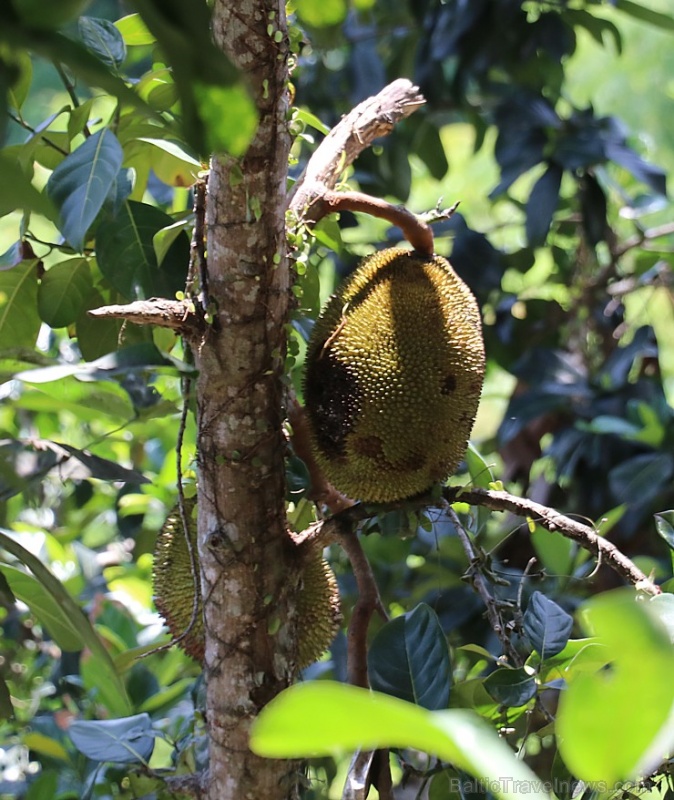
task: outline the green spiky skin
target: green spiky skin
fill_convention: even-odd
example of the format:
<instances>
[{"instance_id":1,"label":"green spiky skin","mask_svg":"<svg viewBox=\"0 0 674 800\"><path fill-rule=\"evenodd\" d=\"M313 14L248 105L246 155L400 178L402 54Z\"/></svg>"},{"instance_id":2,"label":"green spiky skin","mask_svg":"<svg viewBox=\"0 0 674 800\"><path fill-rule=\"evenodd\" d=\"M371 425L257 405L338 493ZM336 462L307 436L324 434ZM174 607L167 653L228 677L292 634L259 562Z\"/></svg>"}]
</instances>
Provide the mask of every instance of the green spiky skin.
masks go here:
<instances>
[{"instance_id":1,"label":"green spiky skin","mask_svg":"<svg viewBox=\"0 0 674 800\"><path fill-rule=\"evenodd\" d=\"M169 512L156 541L153 566L153 582L155 605L165 621L173 637L179 640L180 647L195 660L202 662L204 657L204 629L200 583L193 567L185 537L178 505ZM188 529L193 548L197 546L196 499L186 498L185 507L188 523ZM196 616L192 623L194 597L196 592L198 605Z\"/></svg>"},{"instance_id":2,"label":"green spiky skin","mask_svg":"<svg viewBox=\"0 0 674 800\"><path fill-rule=\"evenodd\" d=\"M341 493L368 502L386 502L407 498L424 491L453 472L465 454L483 386L485 359L479 307L466 284L459 278L447 260L439 256L430 257L402 249L388 249L367 257L326 304L313 330L308 347L305 377L305 402L315 457L326 477Z\"/></svg>"},{"instance_id":3,"label":"green spiky skin","mask_svg":"<svg viewBox=\"0 0 674 800\"><path fill-rule=\"evenodd\" d=\"M204 630L202 600L199 582L195 582L178 506L169 512L155 544L153 573L155 604L180 647L197 662L204 663ZM298 647L298 668L302 669L319 659L328 648L338 631L341 620L340 596L336 578L328 563L323 559L320 547L309 547L303 553L301 584L297 591ZM185 501L189 533L193 548L197 548L196 502L193 498ZM194 593L197 597L197 614L191 629Z\"/></svg>"}]
</instances>

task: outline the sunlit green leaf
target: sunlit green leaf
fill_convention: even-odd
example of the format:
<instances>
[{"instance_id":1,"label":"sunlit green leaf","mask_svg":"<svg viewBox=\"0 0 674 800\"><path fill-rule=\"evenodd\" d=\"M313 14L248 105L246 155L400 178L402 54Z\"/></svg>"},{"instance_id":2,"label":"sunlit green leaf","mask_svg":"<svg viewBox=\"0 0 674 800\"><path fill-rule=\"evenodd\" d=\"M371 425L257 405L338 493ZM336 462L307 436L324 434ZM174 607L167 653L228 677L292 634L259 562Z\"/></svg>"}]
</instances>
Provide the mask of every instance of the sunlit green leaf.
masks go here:
<instances>
[{"instance_id":1,"label":"sunlit green leaf","mask_svg":"<svg viewBox=\"0 0 674 800\"><path fill-rule=\"evenodd\" d=\"M292 758L331 755L339 752L387 747L408 747L437 755L481 779L493 780L492 793L499 798L519 798L512 782L525 781L533 798L547 797L534 775L485 722L471 712L461 710L429 711L396 698L347 685L321 681L297 685L285 691L265 707L253 725L250 742L251 749L260 755L279 758Z\"/></svg>"},{"instance_id":2,"label":"sunlit green leaf","mask_svg":"<svg viewBox=\"0 0 674 800\"><path fill-rule=\"evenodd\" d=\"M674 650L668 633L636 598L633 591L621 590L596 597L586 603L581 614L582 623L605 648L608 667L597 672L577 674L560 697L557 724L560 753L571 772L585 781L605 781L611 784L649 773L674 746L674 685L671 680L674 663ZM616 731L630 731L630 736L615 736Z\"/></svg>"},{"instance_id":3,"label":"sunlit green leaf","mask_svg":"<svg viewBox=\"0 0 674 800\"><path fill-rule=\"evenodd\" d=\"M117 28L120 32L125 42L129 46L134 46L151 45L156 41L156 37L149 31L139 14L135 13L121 18L114 23Z\"/></svg>"}]
</instances>

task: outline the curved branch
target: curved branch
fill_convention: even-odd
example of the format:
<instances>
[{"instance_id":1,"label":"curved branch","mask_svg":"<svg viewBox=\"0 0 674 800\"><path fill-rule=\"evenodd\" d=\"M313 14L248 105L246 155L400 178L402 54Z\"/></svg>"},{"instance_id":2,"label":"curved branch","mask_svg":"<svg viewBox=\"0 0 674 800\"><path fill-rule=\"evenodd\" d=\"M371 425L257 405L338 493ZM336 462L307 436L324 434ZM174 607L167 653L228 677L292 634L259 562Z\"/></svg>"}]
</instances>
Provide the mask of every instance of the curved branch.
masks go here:
<instances>
[{"instance_id":1,"label":"curved branch","mask_svg":"<svg viewBox=\"0 0 674 800\"><path fill-rule=\"evenodd\" d=\"M640 590L652 595L661 594L661 589L655 584L625 555L611 542L600 536L591 528L548 507L530 500L512 495L507 492L481 489L468 489L452 487L444 490L444 496L451 502L461 501L473 505L483 506L494 511L506 511L524 518L529 517L551 532L558 532L574 541L610 567L625 580Z\"/></svg>"},{"instance_id":2,"label":"curved branch","mask_svg":"<svg viewBox=\"0 0 674 800\"><path fill-rule=\"evenodd\" d=\"M406 79L398 79L385 87L378 94L363 101L344 117L326 136L309 161L304 172L294 186L289 207L303 222L316 221L321 218L314 215L320 210L320 201L325 188L334 189L341 174L354 160L378 138L389 134L398 122L414 113L426 102L418 87Z\"/></svg>"},{"instance_id":3,"label":"curved branch","mask_svg":"<svg viewBox=\"0 0 674 800\"><path fill-rule=\"evenodd\" d=\"M366 213L386 220L399 227L414 249L426 256L432 256L434 252L434 243L433 234L428 224L401 205L395 205L361 192L352 191L338 192L326 188L321 200L326 208L326 212L346 210Z\"/></svg>"},{"instance_id":4,"label":"curved branch","mask_svg":"<svg viewBox=\"0 0 674 800\"><path fill-rule=\"evenodd\" d=\"M558 533L574 541L610 567L627 582L639 590L651 595L661 594L661 589L623 553L613 543L597 534L592 528L566 516L553 509L525 498L521 498L504 491L457 487L447 487L443 489L443 497L448 503L463 502L473 506L482 506L494 511L511 513L522 518L531 518L547 530ZM298 541L319 539L334 533L333 525L347 522L351 525L373 516L376 511L373 507L359 504L343 510L324 522L315 524L304 532L297 535ZM425 507L438 503L430 493L401 502L398 506L413 507ZM395 507L389 504L388 509Z\"/></svg>"}]
</instances>

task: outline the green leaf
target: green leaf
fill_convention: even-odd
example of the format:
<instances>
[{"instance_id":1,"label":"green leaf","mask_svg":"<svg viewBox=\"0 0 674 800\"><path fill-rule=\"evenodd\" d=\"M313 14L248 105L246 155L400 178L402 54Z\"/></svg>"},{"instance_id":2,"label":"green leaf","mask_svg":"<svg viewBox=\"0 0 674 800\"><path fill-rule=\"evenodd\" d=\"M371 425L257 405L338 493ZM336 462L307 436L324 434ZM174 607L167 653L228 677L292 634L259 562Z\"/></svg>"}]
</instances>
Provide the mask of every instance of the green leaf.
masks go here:
<instances>
[{"instance_id":1,"label":"green leaf","mask_svg":"<svg viewBox=\"0 0 674 800\"><path fill-rule=\"evenodd\" d=\"M174 298L177 292L184 290L189 257L189 238L184 234L179 236L169 249L160 269L154 250L153 238L159 231L173 224L173 219L153 206L128 200L123 205L117 215L100 227L97 238L97 260L101 271L115 289L128 299L145 299L155 296Z\"/></svg>"},{"instance_id":2,"label":"green leaf","mask_svg":"<svg viewBox=\"0 0 674 800\"><path fill-rule=\"evenodd\" d=\"M76 720L68 727L68 732L76 748L87 757L97 762L132 763L147 763L154 748L155 737L150 716L145 713L119 719L98 721L94 720Z\"/></svg>"},{"instance_id":3,"label":"green leaf","mask_svg":"<svg viewBox=\"0 0 674 800\"><path fill-rule=\"evenodd\" d=\"M447 709L452 679L450 659L446 639L436 614L428 605L422 603L410 612L391 621L382 627L373 640L368 653L368 672L373 689L416 704L431 710Z\"/></svg>"},{"instance_id":4,"label":"green leaf","mask_svg":"<svg viewBox=\"0 0 674 800\"><path fill-rule=\"evenodd\" d=\"M181 143L173 140L142 137L137 140L151 146L143 149L145 157L149 157L152 168L161 181L171 186L187 187L191 186L196 182L199 172L203 170L204 166L201 162L185 149Z\"/></svg>"},{"instance_id":5,"label":"green leaf","mask_svg":"<svg viewBox=\"0 0 674 800\"><path fill-rule=\"evenodd\" d=\"M245 153L257 129L258 119L256 107L244 86L240 84L229 86L215 86L203 83L193 85L196 107L205 131L206 152L228 153L236 157Z\"/></svg>"},{"instance_id":6,"label":"green leaf","mask_svg":"<svg viewBox=\"0 0 674 800\"><path fill-rule=\"evenodd\" d=\"M87 299L93 288L93 284L89 262L84 258L76 258L57 263L44 273L39 285L37 298L39 315L43 321L54 328L64 327L73 324L84 308Z\"/></svg>"},{"instance_id":7,"label":"green leaf","mask_svg":"<svg viewBox=\"0 0 674 800\"><path fill-rule=\"evenodd\" d=\"M331 129L315 115L308 110L303 108L296 108L294 111L295 118L301 121L305 124L313 128L322 134L327 135Z\"/></svg>"},{"instance_id":8,"label":"green leaf","mask_svg":"<svg viewBox=\"0 0 674 800\"><path fill-rule=\"evenodd\" d=\"M0 531L0 545L26 566L61 607L79 634L85 646L91 651L92 657L96 662L100 677L113 688L106 698L108 707L114 714L128 714L131 708L124 684L117 672L111 657L89 620L61 583L44 565L41 561L11 536Z\"/></svg>"},{"instance_id":9,"label":"green leaf","mask_svg":"<svg viewBox=\"0 0 674 800\"><path fill-rule=\"evenodd\" d=\"M97 216L121 168L123 156L122 149L114 133L109 129L103 129L85 140L85 142L59 164L51 175L47 184L47 192L59 208L63 235L75 250L82 251L87 232Z\"/></svg>"},{"instance_id":10,"label":"green leaf","mask_svg":"<svg viewBox=\"0 0 674 800\"><path fill-rule=\"evenodd\" d=\"M597 672L576 674L560 697L556 726L560 754L571 772L583 781L606 781L609 785L650 773L674 745L674 685L671 678L674 667L674 652L668 632L654 616L666 608L647 602L639 602L632 590L618 590L593 598L584 605L580 617L582 624L605 648L608 667ZM629 731L629 736L617 736L615 731Z\"/></svg>"},{"instance_id":11,"label":"green leaf","mask_svg":"<svg viewBox=\"0 0 674 800\"><path fill-rule=\"evenodd\" d=\"M10 350L20 347L34 347L41 324L37 308L38 283L37 278L37 261L25 261L10 269L0 271L0 350Z\"/></svg>"},{"instance_id":12,"label":"green leaf","mask_svg":"<svg viewBox=\"0 0 674 800\"><path fill-rule=\"evenodd\" d=\"M524 668L515 669L501 668L491 673L484 681L484 687L493 699L504 706L523 706L536 695L537 688L535 678Z\"/></svg>"},{"instance_id":13,"label":"green leaf","mask_svg":"<svg viewBox=\"0 0 674 800\"><path fill-rule=\"evenodd\" d=\"M14 52L11 57L13 62L12 66L17 68L19 72L18 76L13 81L8 91L8 100L10 105L17 110L21 108L27 97L31 86L33 75L32 61L29 54L25 52Z\"/></svg>"},{"instance_id":14,"label":"green leaf","mask_svg":"<svg viewBox=\"0 0 674 800\"><path fill-rule=\"evenodd\" d=\"M193 220L189 218L179 220L157 232L153 237L153 245L158 265L161 266L166 256L174 242L179 238L182 233L186 233L193 226Z\"/></svg>"},{"instance_id":15,"label":"green leaf","mask_svg":"<svg viewBox=\"0 0 674 800\"><path fill-rule=\"evenodd\" d=\"M194 367L169 355L162 354L153 343L143 343L119 349L86 364L66 364L26 370L15 375L16 379L32 383L43 383L60 380L66 377L74 375L86 380L102 380L134 370L144 370L148 368L167 368L172 372L176 370L180 373L188 375L195 375Z\"/></svg>"},{"instance_id":16,"label":"green leaf","mask_svg":"<svg viewBox=\"0 0 674 800\"><path fill-rule=\"evenodd\" d=\"M672 550L674 550L674 510L669 510L654 514L656 529L658 533Z\"/></svg>"},{"instance_id":17,"label":"green leaf","mask_svg":"<svg viewBox=\"0 0 674 800\"><path fill-rule=\"evenodd\" d=\"M537 556L546 570L552 575L570 575L573 566L576 549L575 543L558 532L551 532L537 524L535 529L531 536L531 541Z\"/></svg>"},{"instance_id":18,"label":"green leaf","mask_svg":"<svg viewBox=\"0 0 674 800\"><path fill-rule=\"evenodd\" d=\"M615 6L625 13L635 18L666 30L674 31L674 16L656 11L639 3L635 3L630 0L616 0Z\"/></svg>"},{"instance_id":19,"label":"green leaf","mask_svg":"<svg viewBox=\"0 0 674 800\"><path fill-rule=\"evenodd\" d=\"M37 212L52 220L56 218L56 210L48 197L33 186L31 180L24 172L19 161L4 153L0 153L0 172L3 178L0 182L0 216L4 216L18 209Z\"/></svg>"},{"instance_id":20,"label":"green leaf","mask_svg":"<svg viewBox=\"0 0 674 800\"><path fill-rule=\"evenodd\" d=\"M127 46L132 46L153 45L157 38L150 32L139 14L135 13L121 18L114 23L121 34Z\"/></svg>"},{"instance_id":21,"label":"green leaf","mask_svg":"<svg viewBox=\"0 0 674 800\"><path fill-rule=\"evenodd\" d=\"M108 318L96 318L88 314L88 310L101 307L106 304L106 299L96 289L90 293L85 306L75 323L79 349L85 361L92 361L118 349L120 332L123 322L119 320Z\"/></svg>"},{"instance_id":22,"label":"green leaf","mask_svg":"<svg viewBox=\"0 0 674 800\"><path fill-rule=\"evenodd\" d=\"M430 712L420 707L386 695L351 686L325 681L297 684L283 692L265 707L252 726L250 742L251 749L259 755L278 758L299 758L331 755L348 750L408 747L437 755L478 778L490 781L490 788L497 797L521 800L521 794L514 789L518 781L526 782L531 798L547 798L534 774L514 754L489 725L472 712L460 709Z\"/></svg>"},{"instance_id":23,"label":"green leaf","mask_svg":"<svg viewBox=\"0 0 674 800\"><path fill-rule=\"evenodd\" d=\"M345 0L296 0L295 6L297 14L301 21L311 26L319 28L340 24L345 19L347 10Z\"/></svg>"},{"instance_id":24,"label":"green leaf","mask_svg":"<svg viewBox=\"0 0 674 800\"><path fill-rule=\"evenodd\" d=\"M27 605L32 613L47 630L49 634L64 651L80 651L83 647L83 641L77 629L61 606L36 578L26 572L10 566L2 564L0 569L8 581L11 588L16 597Z\"/></svg>"},{"instance_id":25,"label":"green leaf","mask_svg":"<svg viewBox=\"0 0 674 800\"><path fill-rule=\"evenodd\" d=\"M531 192L526 208L526 234L528 245L532 247L539 247L544 244L548 234L554 213L557 208L563 171L561 167L556 164L550 164L545 172L536 183Z\"/></svg>"},{"instance_id":26,"label":"green leaf","mask_svg":"<svg viewBox=\"0 0 674 800\"><path fill-rule=\"evenodd\" d=\"M102 62L108 66L117 68L123 63L126 57L126 48L123 37L115 25L107 20L84 16L78 19L78 30L83 43L91 53L99 57Z\"/></svg>"},{"instance_id":27,"label":"green leaf","mask_svg":"<svg viewBox=\"0 0 674 800\"><path fill-rule=\"evenodd\" d=\"M562 651L568 641L573 624L573 618L556 603L548 598L540 592L534 591L530 599L523 619L524 633L543 660Z\"/></svg>"}]
</instances>

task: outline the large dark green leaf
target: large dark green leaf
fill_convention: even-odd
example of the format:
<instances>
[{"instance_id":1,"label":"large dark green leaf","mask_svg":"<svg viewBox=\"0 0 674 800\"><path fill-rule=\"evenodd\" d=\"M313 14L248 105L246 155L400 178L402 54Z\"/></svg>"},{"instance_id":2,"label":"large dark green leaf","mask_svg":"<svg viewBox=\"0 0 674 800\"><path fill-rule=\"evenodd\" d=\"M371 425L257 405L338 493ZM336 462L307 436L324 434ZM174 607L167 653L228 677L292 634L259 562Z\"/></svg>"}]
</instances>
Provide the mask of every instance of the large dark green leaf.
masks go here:
<instances>
[{"instance_id":1,"label":"large dark green leaf","mask_svg":"<svg viewBox=\"0 0 674 800\"><path fill-rule=\"evenodd\" d=\"M516 669L500 668L491 673L484 681L484 687L492 698L502 705L507 706L520 706L525 704L535 696L537 688L534 677L523 668Z\"/></svg>"},{"instance_id":2,"label":"large dark green leaf","mask_svg":"<svg viewBox=\"0 0 674 800\"><path fill-rule=\"evenodd\" d=\"M85 142L58 165L50 177L47 186L47 192L59 208L62 234L75 250L82 251L87 232L99 213L121 168L123 156L122 149L114 133L109 129L103 129L85 140Z\"/></svg>"},{"instance_id":3,"label":"large dark green leaf","mask_svg":"<svg viewBox=\"0 0 674 800\"><path fill-rule=\"evenodd\" d=\"M526 207L526 233L529 246L536 247L544 244L551 224L553 215L558 205L559 193L563 171L557 164L550 164L545 172L539 179L533 188Z\"/></svg>"},{"instance_id":4,"label":"large dark green leaf","mask_svg":"<svg viewBox=\"0 0 674 800\"><path fill-rule=\"evenodd\" d=\"M611 469L608 476L609 485L614 496L621 502L632 504L648 503L654 500L663 489L668 486L674 472L674 457L669 453L644 453L625 460Z\"/></svg>"},{"instance_id":5,"label":"large dark green leaf","mask_svg":"<svg viewBox=\"0 0 674 800\"><path fill-rule=\"evenodd\" d=\"M107 20L84 16L79 19L78 28L81 39L87 49L96 55L108 66L117 68L123 63L126 57L126 47L122 35L116 26Z\"/></svg>"},{"instance_id":6,"label":"large dark green leaf","mask_svg":"<svg viewBox=\"0 0 674 800\"><path fill-rule=\"evenodd\" d=\"M8 351L20 347L33 347L41 325L37 307L38 282L37 277L37 264L35 260L21 262L10 269L0 271L0 350Z\"/></svg>"},{"instance_id":7,"label":"large dark green leaf","mask_svg":"<svg viewBox=\"0 0 674 800\"><path fill-rule=\"evenodd\" d=\"M573 624L573 618L558 605L540 592L534 591L530 599L523 620L525 634L542 659L556 655L564 648L568 640Z\"/></svg>"},{"instance_id":8,"label":"large dark green leaf","mask_svg":"<svg viewBox=\"0 0 674 800\"><path fill-rule=\"evenodd\" d=\"M169 249L160 267L157 262L153 239L158 232L173 224L173 219L155 207L134 201L126 201L115 216L99 228L97 239L97 258L100 269L113 287L128 299L145 299L155 296L174 298L177 292L184 289L189 257L189 239L184 232L177 237Z\"/></svg>"},{"instance_id":9,"label":"large dark green leaf","mask_svg":"<svg viewBox=\"0 0 674 800\"><path fill-rule=\"evenodd\" d=\"M72 324L82 311L93 288L90 265L86 258L75 258L53 265L42 277L38 290L38 308L41 319L49 325L57 328Z\"/></svg>"},{"instance_id":10,"label":"large dark green leaf","mask_svg":"<svg viewBox=\"0 0 674 800\"><path fill-rule=\"evenodd\" d=\"M368 655L368 671L372 688L431 710L447 709L452 678L450 660L446 639L435 612L423 602L410 612L389 622L378 632L371 645Z\"/></svg>"},{"instance_id":11,"label":"large dark green leaf","mask_svg":"<svg viewBox=\"0 0 674 800\"><path fill-rule=\"evenodd\" d=\"M92 760L102 762L127 763L147 763L154 748L155 737L150 716L144 713L120 719L99 721L93 720L77 720L70 725L68 732L73 742L79 751Z\"/></svg>"}]
</instances>

